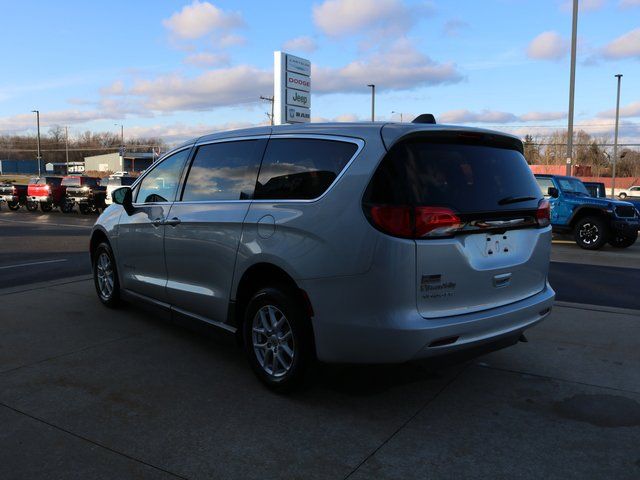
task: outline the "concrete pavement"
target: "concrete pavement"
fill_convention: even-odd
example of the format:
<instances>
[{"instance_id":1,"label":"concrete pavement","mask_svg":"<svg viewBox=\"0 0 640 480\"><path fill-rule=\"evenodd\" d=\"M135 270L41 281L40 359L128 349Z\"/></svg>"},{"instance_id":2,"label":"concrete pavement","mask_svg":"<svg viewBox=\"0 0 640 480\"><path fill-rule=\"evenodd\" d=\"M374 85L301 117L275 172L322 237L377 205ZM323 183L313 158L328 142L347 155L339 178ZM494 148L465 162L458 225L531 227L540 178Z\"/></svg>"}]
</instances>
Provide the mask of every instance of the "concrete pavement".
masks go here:
<instances>
[{"instance_id":1,"label":"concrete pavement","mask_svg":"<svg viewBox=\"0 0 640 480\"><path fill-rule=\"evenodd\" d=\"M207 337L160 320L132 306L115 312L99 305L90 281L83 280L11 293L0 293L0 319L0 478L322 478L636 478L640 477L640 313L557 307L547 321L530 331L528 341L462 364L437 369L429 363L375 367L318 366L302 391L290 396L275 395L259 385L233 341L222 335Z\"/></svg>"}]
</instances>

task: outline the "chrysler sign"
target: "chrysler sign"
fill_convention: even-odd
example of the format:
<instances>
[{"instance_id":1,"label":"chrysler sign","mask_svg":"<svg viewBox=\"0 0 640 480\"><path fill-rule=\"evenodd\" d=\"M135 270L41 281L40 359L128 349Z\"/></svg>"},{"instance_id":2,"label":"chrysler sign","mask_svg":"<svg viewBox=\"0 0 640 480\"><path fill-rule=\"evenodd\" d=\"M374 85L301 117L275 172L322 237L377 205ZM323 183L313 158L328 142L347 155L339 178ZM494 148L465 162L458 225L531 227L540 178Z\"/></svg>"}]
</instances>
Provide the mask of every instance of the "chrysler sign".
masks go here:
<instances>
[{"instance_id":1,"label":"chrysler sign","mask_svg":"<svg viewBox=\"0 0 640 480\"><path fill-rule=\"evenodd\" d=\"M306 123L310 121L311 88L311 61L282 52L274 52L274 124L293 123Z\"/></svg>"}]
</instances>

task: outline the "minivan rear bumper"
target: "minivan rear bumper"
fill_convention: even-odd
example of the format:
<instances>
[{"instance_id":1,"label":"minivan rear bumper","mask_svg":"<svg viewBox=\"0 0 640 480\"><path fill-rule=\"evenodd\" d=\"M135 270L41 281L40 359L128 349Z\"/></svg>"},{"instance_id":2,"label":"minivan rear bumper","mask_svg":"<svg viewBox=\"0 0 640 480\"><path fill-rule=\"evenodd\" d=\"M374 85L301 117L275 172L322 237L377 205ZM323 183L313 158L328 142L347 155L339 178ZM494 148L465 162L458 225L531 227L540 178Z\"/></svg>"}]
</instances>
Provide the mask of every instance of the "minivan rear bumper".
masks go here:
<instances>
[{"instance_id":1,"label":"minivan rear bumper","mask_svg":"<svg viewBox=\"0 0 640 480\"><path fill-rule=\"evenodd\" d=\"M425 319L416 311L391 314L384 323L379 321L366 325L361 322L337 323L315 318L313 322L317 355L319 359L326 362L345 363L402 363L410 360L443 355L477 347L505 338L516 336L543 320L550 313L555 297L555 292L547 282L545 288L539 293L521 301L491 309L468 314L431 319Z\"/></svg>"}]
</instances>

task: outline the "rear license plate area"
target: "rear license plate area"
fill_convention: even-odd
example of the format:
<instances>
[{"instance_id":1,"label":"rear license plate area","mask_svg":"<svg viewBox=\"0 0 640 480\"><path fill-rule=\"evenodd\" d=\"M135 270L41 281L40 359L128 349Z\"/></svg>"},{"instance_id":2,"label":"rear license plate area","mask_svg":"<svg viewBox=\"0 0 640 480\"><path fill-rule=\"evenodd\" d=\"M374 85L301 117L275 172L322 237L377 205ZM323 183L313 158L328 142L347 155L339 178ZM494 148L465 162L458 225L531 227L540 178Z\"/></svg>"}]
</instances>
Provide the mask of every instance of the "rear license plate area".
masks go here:
<instances>
[{"instance_id":1,"label":"rear license plate area","mask_svg":"<svg viewBox=\"0 0 640 480\"><path fill-rule=\"evenodd\" d=\"M485 243L484 248L484 255L487 257L509 255L512 251L512 245L508 234L502 234L486 235Z\"/></svg>"}]
</instances>

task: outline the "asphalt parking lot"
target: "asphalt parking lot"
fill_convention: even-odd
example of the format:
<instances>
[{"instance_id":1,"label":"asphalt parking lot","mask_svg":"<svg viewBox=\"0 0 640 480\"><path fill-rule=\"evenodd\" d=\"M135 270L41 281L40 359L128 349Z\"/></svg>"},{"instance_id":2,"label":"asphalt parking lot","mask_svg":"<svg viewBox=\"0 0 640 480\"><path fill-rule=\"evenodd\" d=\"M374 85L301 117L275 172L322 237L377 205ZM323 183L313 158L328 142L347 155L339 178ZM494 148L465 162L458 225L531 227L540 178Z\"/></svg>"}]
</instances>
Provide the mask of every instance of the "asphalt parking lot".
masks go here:
<instances>
[{"instance_id":1,"label":"asphalt parking lot","mask_svg":"<svg viewBox=\"0 0 640 480\"><path fill-rule=\"evenodd\" d=\"M640 478L640 306L634 297L640 275L640 245L624 251L585 252L561 240L554 244L551 279L560 300L550 317L527 334L529 342L453 365L424 362L393 366L316 366L302 390L290 396L274 395L256 381L233 340L223 335L203 336L132 306L113 312L98 304L88 274L87 235L95 217L1 211L0 218L0 478L305 478L339 479L408 478Z\"/></svg>"}]
</instances>

